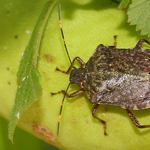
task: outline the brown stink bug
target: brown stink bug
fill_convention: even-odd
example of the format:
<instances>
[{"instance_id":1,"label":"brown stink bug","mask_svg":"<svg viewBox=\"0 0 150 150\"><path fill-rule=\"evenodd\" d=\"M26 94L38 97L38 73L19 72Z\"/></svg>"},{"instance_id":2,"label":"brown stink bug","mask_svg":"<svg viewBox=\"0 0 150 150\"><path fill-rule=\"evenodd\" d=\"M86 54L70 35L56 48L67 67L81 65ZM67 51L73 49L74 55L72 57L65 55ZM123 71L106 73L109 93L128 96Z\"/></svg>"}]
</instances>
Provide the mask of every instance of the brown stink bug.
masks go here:
<instances>
[{"instance_id":1,"label":"brown stink bug","mask_svg":"<svg viewBox=\"0 0 150 150\"><path fill-rule=\"evenodd\" d=\"M94 53L87 63L84 63L79 57L75 57L71 63L71 61L67 49L64 38L64 36L61 24L60 9L60 4L59 6L59 19L61 32L65 48L71 64L69 68L66 72L61 70L57 68L56 70L60 71L64 73L69 74L70 72L70 83L66 91L61 91L57 93L63 93L64 93L64 97L62 101L59 118L58 125L57 134L59 133L59 129L60 117L65 96L71 98L76 96L84 92L86 92L90 102L95 105L92 111L92 116L103 124L104 131L104 135L107 135L106 130L106 122L95 115L98 108L101 104L105 104L119 106L127 111L130 118L137 128L149 128L150 125L140 125L138 121L131 112L130 110L137 110L150 108L150 80L149 82L150 76L150 51L146 49L142 52L141 47L144 41L145 42L150 45L150 42L144 39L139 40L134 48L124 49L116 49L116 41L113 46L105 46L101 44L97 46L97 47ZM78 84L81 89L70 94L66 94L70 84ZM81 66L80 68L73 67L73 65L76 60ZM56 93L52 93L52 95L56 94Z\"/></svg>"}]
</instances>

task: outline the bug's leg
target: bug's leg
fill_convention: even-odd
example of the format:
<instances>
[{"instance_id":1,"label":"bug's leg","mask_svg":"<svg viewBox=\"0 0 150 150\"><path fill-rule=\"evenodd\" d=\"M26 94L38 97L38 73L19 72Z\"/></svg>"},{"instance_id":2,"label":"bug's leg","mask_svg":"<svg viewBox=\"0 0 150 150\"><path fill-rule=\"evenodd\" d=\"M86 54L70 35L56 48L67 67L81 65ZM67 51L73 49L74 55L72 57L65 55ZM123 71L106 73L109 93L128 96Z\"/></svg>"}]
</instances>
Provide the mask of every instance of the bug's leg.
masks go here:
<instances>
[{"instance_id":1,"label":"bug's leg","mask_svg":"<svg viewBox=\"0 0 150 150\"><path fill-rule=\"evenodd\" d=\"M143 43L145 42L146 43L149 45L150 45L150 42L148 40L144 39L140 39L134 48L135 49L137 50L141 48Z\"/></svg>"},{"instance_id":2,"label":"bug's leg","mask_svg":"<svg viewBox=\"0 0 150 150\"><path fill-rule=\"evenodd\" d=\"M93 109L92 114L93 117L97 119L97 120L103 124L104 131L104 135L107 135L106 130L106 122L101 119L95 115L97 110L99 106L99 104L96 104Z\"/></svg>"},{"instance_id":3,"label":"bug's leg","mask_svg":"<svg viewBox=\"0 0 150 150\"><path fill-rule=\"evenodd\" d=\"M84 92L84 89L80 89L80 90L74 92L70 94L69 94L64 90L62 90L56 93L51 93L52 97L54 95L63 93L64 94L69 98L72 98Z\"/></svg>"},{"instance_id":4,"label":"bug's leg","mask_svg":"<svg viewBox=\"0 0 150 150\"><path fill-rule=\"evenodd\" d=\"M116 48L117 44L117 35L115 35L114 38L114 45L112 46L107 46L110 48Z\"/></svg>"},{"instance_id":5,"label":"bug's leg","mask_svg":"<svg viewBox=\"0 0 150 150\"><path fill-rule=\"evenodd\" d=\"M58 68L56 68L56 71L59 71L65 74L69 74L70 70L73 68L75 68L73 65L75 61L76 60L81 66L81 68L85 68L85 64L81 58L77 57L75 57L72 62L70 66L67 71L63 71Z\"/></svg>"},{"instance_id":6,"label":"bug's leg","mask_svg":"<svg viewBox=\"0 0 150 150\"><path fill-rule=\"evenodd\" d=\"M114 38L114 48L116 48L117 44L117 35L115 35Z\"/></svg>"},{"instance_id":7,"label":"bug's leg","mask_svg":"<svg viewBox=\"0 0 150 150\"><path fill-rule=\"evenodd\" d=\"M127 112L130 118L136 127L141 128L150 128L150 125L140 125L140 123L138 121L131 112L130 110L126 109Z\"/></svg>"}]
</instances>

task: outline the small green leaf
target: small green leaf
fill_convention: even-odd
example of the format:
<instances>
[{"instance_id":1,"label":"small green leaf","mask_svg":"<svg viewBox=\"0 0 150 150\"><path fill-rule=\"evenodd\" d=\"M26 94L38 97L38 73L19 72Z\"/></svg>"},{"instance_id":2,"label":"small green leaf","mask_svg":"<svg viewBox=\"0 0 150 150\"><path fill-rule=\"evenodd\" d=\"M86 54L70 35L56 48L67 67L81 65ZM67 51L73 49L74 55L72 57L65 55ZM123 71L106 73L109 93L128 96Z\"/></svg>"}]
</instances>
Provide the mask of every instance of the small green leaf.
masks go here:
<instances>
[{"instance_id":1,"label":"small green leaf","mask_svg":"<svg viewBox=\"0 0 150 150\"><path fill-rule=\"evenodd\" d=\"M148 35L149 38L150 36L150 15L149 17L150 11L150 1L148 0L132 0L132 2L127 12L128 16L128 21L129 21L131 25L136 25L136 30L141 30L141 34L144 35Z\"/></svg>"},{"instance_id":2,"label":"small green leaf","mask_svg":"<svg viewBox=\"0 0 150 150\"><path fill-rule=\"evenodd\" d=\"M13 142L13 136L14 132L18 119L19 119L22 112L24 110L28 107L41 96L42 92L42 89L40 83L40 76L38 71L37 70L37 61L39 53L40 44L42 39L42 35L47 21L53 5L55 1L56 0L49 0L45 5L35 27L28 45L25 50L22 56L18 72L17 74L18 78L18 87L15 100L15 104L14 104L10 118L9 127L9 137Z\"/></svg>"},{"instance_id":3,"label":"small green leaf","mask_svg":"<svg viewBox=\"0 0 150 150\"><path fill-rule=\"evenodd\" d=\"M131 0L122 0L118 7L118 9L125 9L128 5L130 1Z\"/></svg>"}]
</instances>

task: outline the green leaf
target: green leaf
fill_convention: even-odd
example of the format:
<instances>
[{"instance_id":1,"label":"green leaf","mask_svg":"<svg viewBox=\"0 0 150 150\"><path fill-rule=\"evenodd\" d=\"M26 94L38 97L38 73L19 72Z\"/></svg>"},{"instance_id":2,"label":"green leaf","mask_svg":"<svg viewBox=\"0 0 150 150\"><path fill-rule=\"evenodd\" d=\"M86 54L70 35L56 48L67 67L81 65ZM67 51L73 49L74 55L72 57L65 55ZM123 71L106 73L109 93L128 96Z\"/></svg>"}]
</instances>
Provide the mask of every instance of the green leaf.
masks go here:
<instances>
[{"instance_id":1,"label":"green leaf","mask_svg":"<svg viewBox=\"0 0 150 150\"><path fill-rule=\"evenodd\" d=\"M18 72L17 74L18 78L18 87L15 100L15 104L14 104L10 118L9 127L9 137L13 142L13 136L14 132L18 119L19 119L22 112L41 96L42 92L42 89L40 83L40 76L38 71L37 70L37 61L39 53L40 44L42 39L42 35L47 21L53 5L54 0L49 0L45 5L35 27L28 45L25 50L22 56Z\"/></svg>"},{"instance_id":2,"label":"green leaf","mask_svg":"<svg viewBox=\"0 0 150 150\"><path fill-rule=\"evenodd\" d=\"M136 30L141 30L141 35L148 35L149 38L150 36L150 16L149 18L150 10L150 1L148 0L132 0L132 2L127 12L128 16L128 21L129 21L131 25L136 25Z\"/></svg>"},{"instance_id":3,"label":"green leaf","mask_svg":"<svg viewBox=\"0 0 150 150\"><path fill-rule=\"evenodd\" d=\"M118 9L125 9L128 5L130 1L131 0L122 0L118 7Z\"/></svg>"}]
</instances>

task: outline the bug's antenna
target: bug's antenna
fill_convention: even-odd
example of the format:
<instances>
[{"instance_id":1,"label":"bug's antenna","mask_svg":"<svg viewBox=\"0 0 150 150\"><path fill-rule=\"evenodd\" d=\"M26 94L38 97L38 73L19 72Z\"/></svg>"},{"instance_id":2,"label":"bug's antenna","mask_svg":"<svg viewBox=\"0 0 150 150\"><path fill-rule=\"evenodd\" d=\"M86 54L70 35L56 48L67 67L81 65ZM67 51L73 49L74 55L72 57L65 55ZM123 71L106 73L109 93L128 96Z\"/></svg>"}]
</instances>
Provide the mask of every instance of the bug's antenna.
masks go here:
<instances>
[{"instance_id":1,"label":"bug's antenna","mask_svg":"<svg viewBox=\"0 0 150 150\"><path fill-rule=\"evenodd\" d=\"M67 46L66 45L64 36L61 22L61 12L60 11L61 7L59 3L58 7L58 11L59 19L59 24L60 28L63 41L64 45L68 58L70 62L71 65L71 61L68 50L67 51Z\"/></svg>"},{"instance_id":2,"label":"bug's antenna","mask_svg":"<svg viewBox=\"0 0 150 150\"><path fill-rule=\"evenodd\" d=\"M57 132L57 136L59 136L59 132L60 122L62 110L65 97L66 97L66 94L69 88L70 84L71 83L69 83L65 93L64 92L64 97L63 97L61 105L58 119Z\"/></svg>"}]
</instances>

